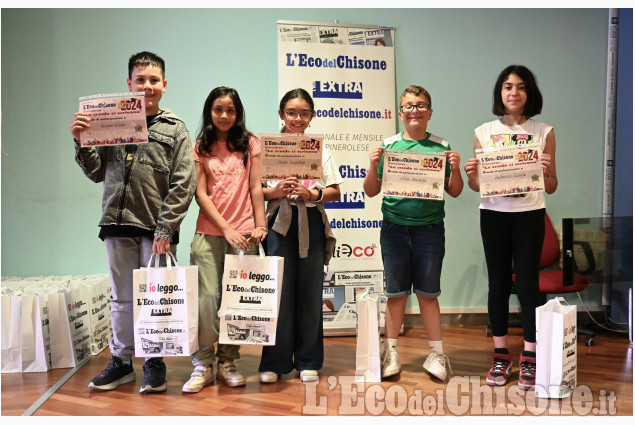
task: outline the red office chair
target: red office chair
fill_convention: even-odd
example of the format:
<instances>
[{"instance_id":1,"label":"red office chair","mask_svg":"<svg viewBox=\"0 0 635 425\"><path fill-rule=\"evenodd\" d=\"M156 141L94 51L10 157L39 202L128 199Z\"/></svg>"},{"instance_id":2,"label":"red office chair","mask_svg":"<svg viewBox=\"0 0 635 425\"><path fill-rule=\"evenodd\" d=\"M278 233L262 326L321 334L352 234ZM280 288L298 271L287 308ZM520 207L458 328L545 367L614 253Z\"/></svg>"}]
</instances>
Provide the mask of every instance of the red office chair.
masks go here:
<instances>
[{"instance_id":1,"label":"red office chair","mask_svg":"<svg viewBox=\"0 0 635 425\"><path fill-rule=\"evenodd\" d=\"M582 274L575 271L572 275L572 282L568 282L563 274L567 268L567 264L563 264L563 270L549 270L540 272L540 292L547 294L577 292L585 289L588 285L588 279ZM561 252L558 240L555 231L547 214L545 214L545 235L541 260L541 270L554 265L559 261ZM583 242L573 241L573 244L577 244L581 246L587 259L588 268L582 272L587 273L593 271L595 267L595 263L590 246L587 242ZM574 261L572 250L564 248L567 258L564 260ZM563 222L563 239L568 238L564 234L569 230L566 218ZM575 267L575 263L570 266Z\"/></svg>"},{"instance_id":2,"label":"red office chair","mask_svg":"<svg viewBox=\"0 0 635 425\"><path fill-rule=\"evenodd\" d=\"M589 242L573 240L573 219L563 219L563 244L562 251L564 253L562 270L542 270L558 264L561 251L557 236L547 213L545 213L545 231L539 276L539 284L540 292L544 294L554 294L578 292L585 289L589 283L585 274L595 270L595 262ZM587 261L587 267L584 271L578 269L573 253L573 245L580 245ZM595 332L578 327L578 333L585 335L584 344L588 346L594 345Z\"/></svg>"}]
</instances>

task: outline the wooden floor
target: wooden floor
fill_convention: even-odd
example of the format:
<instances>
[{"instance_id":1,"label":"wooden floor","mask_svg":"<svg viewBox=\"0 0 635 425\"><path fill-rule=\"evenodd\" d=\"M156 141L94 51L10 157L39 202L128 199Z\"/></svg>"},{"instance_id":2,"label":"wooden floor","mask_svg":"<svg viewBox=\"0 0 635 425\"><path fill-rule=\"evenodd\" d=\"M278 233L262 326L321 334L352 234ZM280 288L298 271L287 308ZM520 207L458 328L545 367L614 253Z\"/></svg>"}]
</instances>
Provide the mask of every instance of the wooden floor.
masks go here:
<instances>
[{"instance_id":1,"label":"wooden floor","mask_svg":"<svg viewBox=\"0 0 635 425\"><path fill-rule=\"evenodd\" d=\"M564 401L536 399L533 392L520 391L517 387L517 355L522 343L521 331L510 330L510 348L516 355L512 378L505 387L492 388L485 384L484 377L490 365L492 346L483 326L444 327L444 350L451 360L453 375L447 384L432 378L423 371L422 364L429 351L423 328L408 328L399 339L398 349L402 364L402 374L379 384L354 384L356 341L354 337L325 337L325 362L319 383L311 385L301 383L296 372L286 375L277 384L259 384L257 371L260 355L260 348L245 346L241 349L242 358L236 363L248 381L245 387L231 388L218 381L197 394L182 394L181 388L193 369L189 357L165 358L168 374L168 389L165 393L139 394L142 377L142 359L134 359L137 381L123 385L113 391L104 392L88 390L87 383L108 364L110 357L108 349L90 359L33 412L34 416L70 415L77 416L142 416L231 415L249 416L278 415L283 416L306 415L462 415L601 415L612 416L633 415L633 376L632 347L626 335L598 332L595 346L588 347L578 342L578 388L572 397ZM57 369L47 373L1 374L1 415L22 415L72 369Z\"/></svg>"}]
</instances>

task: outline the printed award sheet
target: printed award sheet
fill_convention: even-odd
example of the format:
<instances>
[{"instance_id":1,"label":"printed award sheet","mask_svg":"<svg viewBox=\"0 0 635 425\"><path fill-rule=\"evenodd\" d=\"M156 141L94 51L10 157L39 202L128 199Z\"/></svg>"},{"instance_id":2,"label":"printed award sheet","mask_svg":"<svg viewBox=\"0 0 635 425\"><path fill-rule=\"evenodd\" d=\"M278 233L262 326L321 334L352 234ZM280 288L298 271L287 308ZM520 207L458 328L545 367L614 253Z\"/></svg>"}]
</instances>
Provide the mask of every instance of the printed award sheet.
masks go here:
<instances>
[{"instance_id":1,"label":"printed award sheet","mask_svg":"<svg viewBox=\"0 0 635 425\"><path fill-rule=\"evenodd\" d=\"M127 93L91 95L79 98L79 111L91 117L90 128L80 132L80 143L82 147L93 147L109 145L118 145L148 143L148 138L144 96L144 92L127 92Z\"/></svg>"},{"instance_id":2,"label":"printed award sheet","mask_svg":"<svg viewBox=\"0 0 635 425\"><path fill-rule=\"evenodd\" d=\"M260 134L263 153L261 157L261 177L263 181L270 180L281 180L292 177L296 177L300 180L322 180L322 157L323 135L313 134L275 133L277 134Z\"/></svg>"},{"instance_id":3,"label":"printed award sheet","mask_svg":"<svg viewBox=\"0 0 635 425\"><path fill-rule=\"evenodd\" d=\"M446 154L435 152L421 152L389 150L385 150L382 180L382 195L409 198L437 200L443 200L446 159Z\"/></svg>"},{"instance_id":4,"label":"printed award sheet","mask_svg":"<svg viewBox=\"0 0 635 425\"><path fill-rule=\"evenodd\" d=\"M483 151L476 154L479 161L479 172L480 192L482 198L501 196L520 195L532 192L544 191L543 171L540 165L539 159L541 152L539 148L527 146Z\"/></svg>"}]
</instances>

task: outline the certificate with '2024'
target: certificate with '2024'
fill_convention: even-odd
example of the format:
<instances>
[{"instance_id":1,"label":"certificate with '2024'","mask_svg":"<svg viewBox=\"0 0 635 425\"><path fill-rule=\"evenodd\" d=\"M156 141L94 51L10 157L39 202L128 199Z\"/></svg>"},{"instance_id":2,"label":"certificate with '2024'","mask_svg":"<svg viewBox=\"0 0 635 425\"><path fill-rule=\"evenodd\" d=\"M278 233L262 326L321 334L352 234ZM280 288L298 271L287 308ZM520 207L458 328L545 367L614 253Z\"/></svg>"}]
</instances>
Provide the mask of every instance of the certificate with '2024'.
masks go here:
<instances>
[{"instance_id":1,"label":"certificate with '2024'","mask_svg":"<svg viewBox=\"0 0 635 425\"><path fill-rule=\"evenodd\" d=\"M91 117L90 128L80 132L80 143L82 147L95 147L100 146L148 143L148 137L145 107L145 96L143 92L129 92L114 94L101 94L79 98L79 111Z\"/></svg>"},{"instance_id":2,"label":"certificate with '2024'","mask_svg":"<svg viewBox=\"0 0 635 425\"><path fill-rule=\"evenodd\" d=\"M534 192L544 191L543 171L539 161L541 150L535 147L526 146L515 148L507 148L484 151L476 156L479 160L479 174L480 192L482 198L501 196L516 196Z\"/></svg>"},{"instance_id":3,"label":"certificate with '2024'","mask_svg":"<svg viewBox=\"0 0 635 425\"><path fill-rule=\"evenodd\" d=\"M382 182L382 195L387 196L407 198L439 200L443 200L446 160L446 155L438 152L423 152L384 150Z\"/></svg>"},{"instance_id":4,"label":"certificate with '2024'","mask_svg":"<svg viewBox=\"0 0 635 425\"><path fill-rule=\"evenodd\" d=\"M262 151L261 158L261 177L262 181L271 180L281 180L292 177L296 177L300 180L322 180L322 160L323 136L315 134L275 133L274 134L260 134Z\"/></svg>"}]
</instances>

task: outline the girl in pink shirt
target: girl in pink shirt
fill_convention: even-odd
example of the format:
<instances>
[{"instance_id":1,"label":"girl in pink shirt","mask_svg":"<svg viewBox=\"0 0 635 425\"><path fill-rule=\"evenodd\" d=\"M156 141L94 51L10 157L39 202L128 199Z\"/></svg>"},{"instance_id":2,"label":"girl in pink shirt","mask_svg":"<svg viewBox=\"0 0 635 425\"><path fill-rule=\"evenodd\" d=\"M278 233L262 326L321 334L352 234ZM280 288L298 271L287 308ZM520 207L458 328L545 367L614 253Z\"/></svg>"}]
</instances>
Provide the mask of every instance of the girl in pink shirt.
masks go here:
<instances>
[{"instance_id":1,"label":"girl in pink shirt","mask_svg":"<svg viewBox=\"0 0 635 425\"><path fill-rule=\"evenodd\" d=\"M190 262L199 267L199 350L191 357L195 368L189 380L183 385L183 392L198 392L214 380L213 367L215 354L218 361L217 377L231 386L245 386L245 378L237 371L234 361L239 358L239 345L219 344L215 353L214 344L218 341L219 323L218 311L220 306L225 254L238 254L242 249L247 254L257 254L259 244L267 234L262 186L260 182L260 141L246 129L243 105L235 89L217 86L209 95L204 105L202 123L194 149L197 184L195 198L200 208L195 235L191 247Z\"/></svg>"}]
</instances>

